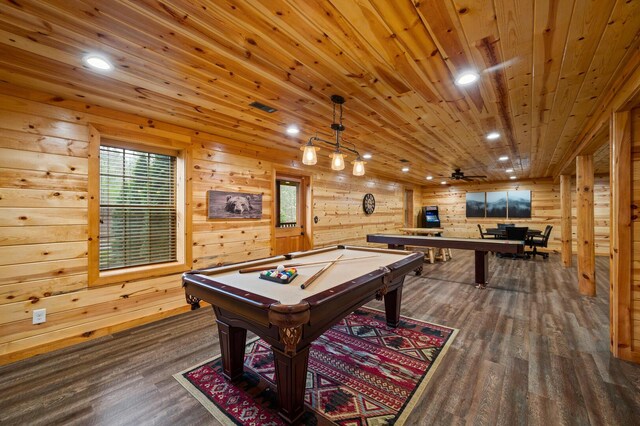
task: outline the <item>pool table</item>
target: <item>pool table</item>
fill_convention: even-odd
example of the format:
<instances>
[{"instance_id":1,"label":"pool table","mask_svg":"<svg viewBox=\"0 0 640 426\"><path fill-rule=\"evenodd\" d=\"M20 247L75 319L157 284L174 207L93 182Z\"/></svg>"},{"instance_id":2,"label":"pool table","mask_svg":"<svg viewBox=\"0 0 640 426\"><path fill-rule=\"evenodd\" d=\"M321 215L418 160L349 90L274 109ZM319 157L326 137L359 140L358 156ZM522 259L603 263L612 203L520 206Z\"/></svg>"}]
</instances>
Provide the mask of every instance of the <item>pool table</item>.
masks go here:
<instances>
[{"instance_id":1,"label":"pool table","mask_svg":"<svg viewBox=\"0 0 640 426\"><path fill-rule=\"evenodd\" d=\"M384 299L387 324L395 328L399 323L403 281L406 274L422 266L422 254L396 250L346 246L340 246L295 253L226 266L191 271L183 274L183 284L187 300L195 310L201 300L211 304L216 315L222 355L223 374L227 379L234 380L242 377L247 330L254 332L272 346L276 371L276 383L280 416L289 423L295 422L304 413L304 396L310 344L326 330L343 318L372 299ZM289 285L259 279L259 272L239 273L240 269L272 266L292 263L316 263L312 265L297 267L298 275ZM304 290L300 285L341 254L340 260L332 265Z\"/></svg>"}]
</instances>

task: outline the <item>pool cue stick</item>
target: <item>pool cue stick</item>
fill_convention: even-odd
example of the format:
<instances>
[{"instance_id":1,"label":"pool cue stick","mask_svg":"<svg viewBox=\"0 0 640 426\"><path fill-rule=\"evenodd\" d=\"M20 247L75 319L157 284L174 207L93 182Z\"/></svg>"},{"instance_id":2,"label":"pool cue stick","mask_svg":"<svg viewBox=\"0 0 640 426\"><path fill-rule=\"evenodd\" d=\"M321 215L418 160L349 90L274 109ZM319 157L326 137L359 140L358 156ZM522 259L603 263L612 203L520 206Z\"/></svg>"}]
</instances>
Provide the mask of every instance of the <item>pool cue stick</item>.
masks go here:
<instances>
[{"instance_id":1,"label":"pool cue stick","mask_svg":"<svg viewBox=\"0 0 640 426\"><path fill-rule=\"evenodd\" d=\"M242 274L244 273L257 272L269 269L275 269L279 265L272 265L268 266L262 266L240 269L238 272ZM297 267L310 266L332 262L329 260L324 260L322 261L318 261L306 263L298 263L282 265L286 268ZM350 258L341 259L337 262L342 262L347 261L364 259L378 257L377 255L373 255L369 256L365 256Z\"/></svg>"},{"instance_id":2,"label":"pool cue stick","mask_svg":"<svg viewBox=\"0 0 640 426\"><path fill-rule=\"evenodd\" d=\"M311 285L314 281L341 258L343 257L343 253L340 256L326 265L312 276L306 281L300 285L300 289L305 289Z\"/></svg>"}]
</instances>

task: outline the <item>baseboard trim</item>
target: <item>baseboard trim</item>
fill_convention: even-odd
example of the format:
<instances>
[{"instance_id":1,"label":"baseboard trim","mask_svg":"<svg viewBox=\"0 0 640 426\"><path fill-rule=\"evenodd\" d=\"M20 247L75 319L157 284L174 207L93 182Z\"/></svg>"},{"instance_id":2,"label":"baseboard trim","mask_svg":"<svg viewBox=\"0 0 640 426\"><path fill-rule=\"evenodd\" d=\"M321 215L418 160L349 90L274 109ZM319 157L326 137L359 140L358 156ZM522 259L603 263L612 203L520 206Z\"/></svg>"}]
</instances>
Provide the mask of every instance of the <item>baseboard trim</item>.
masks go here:
<instances>
[{"instance_id":1,"label":"baseboard trim","mask_svg":"<svg viewBox=\"0 0 640 426\"><path fill-rule=\"evenodd\" d=\"M98 329L87 335L89 333L80 333L77 335L54 341L22 350L0 355L0 366L8 364L38 355L71 346L135 327L159 320L160 319L180 314L190 310L190 305L186 305L174 309L153 314L122 323Z\"/></svg>"}]
</instances>

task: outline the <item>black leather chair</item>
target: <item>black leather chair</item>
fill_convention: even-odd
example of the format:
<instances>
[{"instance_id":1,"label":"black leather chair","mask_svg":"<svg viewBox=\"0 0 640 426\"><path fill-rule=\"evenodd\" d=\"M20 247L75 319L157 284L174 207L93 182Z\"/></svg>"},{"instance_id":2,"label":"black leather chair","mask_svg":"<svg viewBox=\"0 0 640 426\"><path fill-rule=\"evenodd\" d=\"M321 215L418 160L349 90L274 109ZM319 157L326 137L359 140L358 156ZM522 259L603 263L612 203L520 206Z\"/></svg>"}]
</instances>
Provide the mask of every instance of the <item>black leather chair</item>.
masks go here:
<instances>
[{"instance_id":1,"label":"black leather chair","mask_svg":"<svg viewBox=\"0 0 640 426\"><path fill-rule=\"evenodd\" d=\"M508 240L525 241L525 245L527 242L527 237L528 227L521 227L509 226L505 227L506 235L506 239ZM510 254L511 257L515 259L518 258L524 258L529 260L530 256L527 252L523 254ZM504 257L504 254L502 254L498 257Z\"/></svg>"},{"instance_id":2,"label":"black leather chair","mask_svg":"<svg viewBox=\"0 0 640 426\"><path fill-rule=\"evenodd\" d=\"M537 252L538 247L546 248L548 245L548 241L553 227L551 225L547 225L544 232L540 235L533 236L528 240L528 244L533 250L529 252L532 256L541 255L544 259L548 259L550 253L544 252Z\"/></svg>"}]
</instances>

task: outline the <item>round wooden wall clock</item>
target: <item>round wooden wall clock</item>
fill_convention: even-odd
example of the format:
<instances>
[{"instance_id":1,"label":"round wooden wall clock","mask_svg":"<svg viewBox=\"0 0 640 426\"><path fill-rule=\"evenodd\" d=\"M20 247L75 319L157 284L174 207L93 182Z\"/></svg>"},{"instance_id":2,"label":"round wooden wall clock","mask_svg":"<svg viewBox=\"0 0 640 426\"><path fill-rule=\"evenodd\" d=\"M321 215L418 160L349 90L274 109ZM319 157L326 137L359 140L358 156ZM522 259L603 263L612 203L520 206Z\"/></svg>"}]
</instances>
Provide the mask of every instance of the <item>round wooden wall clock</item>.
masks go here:
<instances>
[{"instance_id":1,"label":"round wooden wall clock","mask_svg":"<svg viewBox=\"0 0 640 426\"><path fill-rule=\"evenodd\" d=\"M364 196L363 201L363 209L366 214L369 215L373 213L375 209L375 198L372 193L368 193Z\"/></svg>"}]
</instances>

